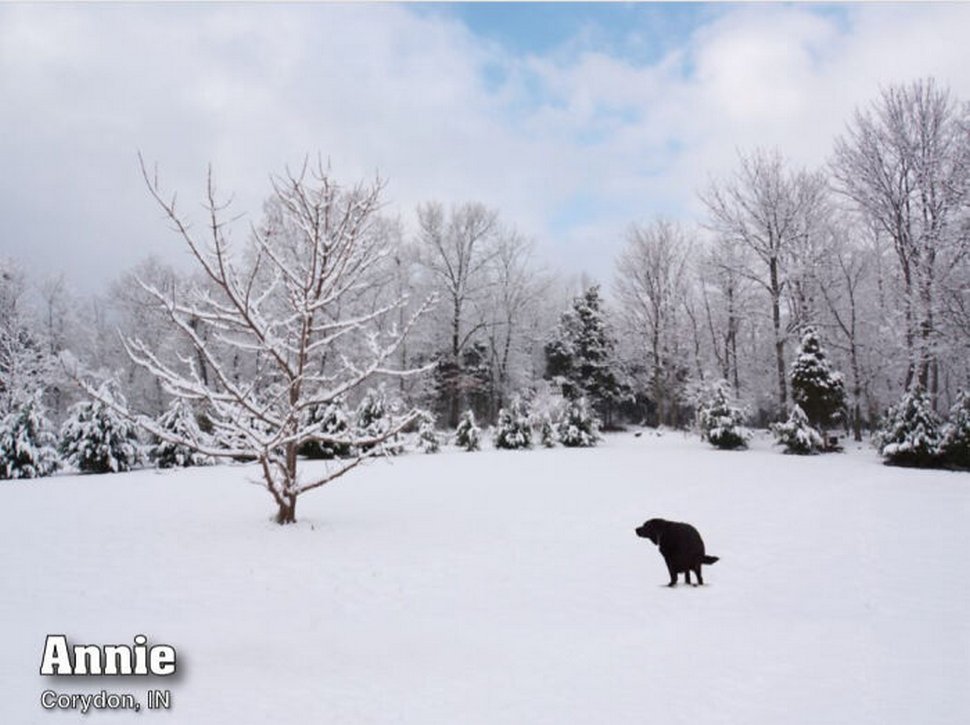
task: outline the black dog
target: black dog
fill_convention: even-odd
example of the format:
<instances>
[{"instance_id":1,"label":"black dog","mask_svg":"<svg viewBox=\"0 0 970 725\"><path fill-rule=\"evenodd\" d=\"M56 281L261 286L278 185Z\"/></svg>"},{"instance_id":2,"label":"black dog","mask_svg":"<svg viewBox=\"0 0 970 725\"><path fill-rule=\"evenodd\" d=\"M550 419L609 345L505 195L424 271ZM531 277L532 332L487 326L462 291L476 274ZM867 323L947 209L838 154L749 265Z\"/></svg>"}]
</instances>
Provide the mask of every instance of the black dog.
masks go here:
<instances>
[{"instance_id":1,"label":"black dog","mask_svg":"<svg viewBox=\"0 0 970 725\"><path fill-rule=\"evenodd\" d=\"M692 570L696 574L697 584L703 585L701 570L701 564L714 564L720 557L705 555L705 547L700 535L694 527L687 523L667 521L663 519L650 519L634 531L640 537L649 539L660 548L660 554L664 557L670 576L669 588L676 586L678 573L684 572L686 584L691 584L690 574Z\"/></svg>"}]
</instances>

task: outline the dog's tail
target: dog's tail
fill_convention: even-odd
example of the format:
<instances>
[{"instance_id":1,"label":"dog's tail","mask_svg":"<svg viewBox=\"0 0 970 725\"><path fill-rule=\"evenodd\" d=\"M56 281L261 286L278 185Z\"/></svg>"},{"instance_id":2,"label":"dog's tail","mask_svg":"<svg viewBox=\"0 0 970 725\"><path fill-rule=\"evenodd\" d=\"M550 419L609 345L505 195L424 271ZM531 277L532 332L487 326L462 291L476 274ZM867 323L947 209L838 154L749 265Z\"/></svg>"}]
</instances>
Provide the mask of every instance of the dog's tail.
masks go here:
<instances>
[{"instance_id":1,"label":"dog's tail","mask_svg":"<svg viewBox=\"0 0 970 725\"><path fill-rule=\"evenodd\" d=\"M712 564L718 561L720 557L714 556L709 556L705 555L702 559L702 564Z\"/></svg>"}]
</instances>

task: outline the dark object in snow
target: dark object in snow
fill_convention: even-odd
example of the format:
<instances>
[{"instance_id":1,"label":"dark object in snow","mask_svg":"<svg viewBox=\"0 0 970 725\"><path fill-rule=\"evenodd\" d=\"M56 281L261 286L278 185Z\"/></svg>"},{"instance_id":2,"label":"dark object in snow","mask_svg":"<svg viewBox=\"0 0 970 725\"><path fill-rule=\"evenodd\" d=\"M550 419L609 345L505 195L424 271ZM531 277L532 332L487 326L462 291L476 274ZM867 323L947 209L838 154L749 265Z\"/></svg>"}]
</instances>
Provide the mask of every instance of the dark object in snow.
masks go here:
<instances>
[{"instance_id":1,"label":"dark object in snow","mask_svg":"<svg viewBox=\"0 0 970 725\"><path fill-rule=\"evenodd\" d=\"M634 437L636 437L638 438L642 436L642 431L638 431L634 433Z\"/></svg>"},{"instance_id":2,"label":"dark object in snow","mask_svg":"<svg viewBox=\"0 0 970 725\"><path fill-rule=\"evenodd\" d=\"M664 557L670 576L669 588L677 585L677 575L682 572L685 576L685 582L691 585L690 574L692 570L696 576L697 584L704 585L701 570L701 564L712 564L718 561L719 557L706 555L703 541L698 531L690 523L674 522L654 518L647 521L634 531L640 537L649 539L660 548L660 554Z\"/></svg>"}]
</instances>

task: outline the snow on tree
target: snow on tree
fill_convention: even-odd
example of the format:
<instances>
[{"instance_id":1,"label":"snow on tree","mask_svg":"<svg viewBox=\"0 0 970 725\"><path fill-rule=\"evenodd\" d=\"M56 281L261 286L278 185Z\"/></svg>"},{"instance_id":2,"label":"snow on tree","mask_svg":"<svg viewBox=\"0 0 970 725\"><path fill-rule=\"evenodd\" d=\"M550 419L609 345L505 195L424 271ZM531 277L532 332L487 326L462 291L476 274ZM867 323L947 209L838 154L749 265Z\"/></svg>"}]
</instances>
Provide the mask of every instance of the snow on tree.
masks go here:
<instances>
[{"instance_id":1,"label":"snow on tree","mask_svg":"<svg viewBox=\"0 0 970 725\"><path fill-rule=\"evenodd\" d=\"M594 447L600 439L599 434L599 422L589 410L585 398L567 402L556 425L559 440L565 447Z\"/></svg>"},{"instance_id":2,"label":"snow on tree","mask_svg":"<svg viewBox=\"0 0 970 725\"><path fill-rule=\"evenodd\" d=\"M554 448L557 442L558 437L556 428L548 411L544 411L537 416L534 426L539 439L540 445L546 448Z\"/></svg>"},{"instance_id":3,"label":"snow on tree","mask_svg":"<svg viewBox=\"0 0 970 725\"><path fill-rule=\"evenodd\" d=\"M441 315L447 315L448 341L446 356L440 371L441 392L447 403L448 426L457 425L463 389L471 381L465 377L463 351L476 334L484 328L484 322L472 319L472 309L489 285L487 273L489 263L494 254L497 212L474 202L455 207L447 214L440 203L428 203L420 206L417 211L419 231L418 238L421 251L420 262L431 274L444 302L440 309Z\"/></svg>"},{"instance_id":4,"label":"snow on tree","mask_svg":"<svg viewBox=\"0 0 970 725\"><path fill-rule=\"evenodd\" d=\"M778 423L771 426L777 444L785 447L785 452L801 455L814 454L824 449L825 445L822 435L811 425L805 413L796 402L792 407L788 420L783 423Z\"/></svg>"},{"instance_id":5,"label":"snow on tree","mask_svg":"<svg viewBox=\"0 0 970 725\"><path fill-rule=\"evenodd\" d=\"M830 426L837 424L844 412L846 404L845 386L841 373L833 371L814 328L807 328L803 336L796 357L791 367L790 381L793 401L802 410L810 425L817 428L823 436Z\"/></svg>"},{"instance_id":6,"label":"snow on tree","mask_svg":"<svg viewBox=\"0 0 970 725\"><path fill-rule=\"evenodd\" d=\"M480 449L480 439L481 433L480 429L476 424L473 411L468 410L460 417L455 436L455 445L459 446L467 451L476 451Z\"/></svg>"},{"instance_id":7,"label":"snow on tree","mask_svg":"<svg viewBox=\"0 0 970 725\"><path fill-rule=\"evenodd\" d=\"M692 241L676 224L659 218L648 226L633 225L630 229L626 246L616 265L616 290L622 306L621 315L638 359L646 358L644 369L648 394L655 408L657 425L677 424L678 397L686 377L678 374L684 368L679 338L687 326L682 318L685 303Z\"/></svg>"},{"instance_id":8,"label":"snow on tree","mask_svg":"<svg viewBox=\"0 0 970 725\"><path fill-rule=\"evenodd\" d=\"M398 403L388 403L385 386L382 384L375 388L368 389L358 406L355 415L355 427L357 435L366 441L358 445L362 453L397 455L403 452L403 446L398 439L401 426L396 426ZM421 419L425 412L415 408L412 421ZM371 440L378 441L375 443L366 442ZM396 432L388 434L392 430Z\"/></svg>"},{"instance_id":9,"label":"snow on tree","mask_svg":"<svg viewBox=\"0 0 970 725\"><path fill-rule=\"evenodd\" d=\"M878 441L880 452L888 464L894 465L920 467L933 467L939 462L940 436L940 423L925 392L917 385L905 394L898 404L888 411L884 426L878 435Z\"/></svg>"},{"instance_id":10,"label":"snow on tree","mask_svg":"<svg viewBox=\"0 0 970 725\"><path fill-rule=\"evenodd\" d=\"M129 470L141 461L141 452L136 427L125 413L126 401L114 384L104 383L95 390L96 397L76 403L67 412L67 418L61 427L59 449L65 460L80 471L94 473L123 472Z\"/></svg>"},{"instance_id":11,"label":"snow on tree","mask_svg":"<svg viewBox=\"0 0 970 725\"><path fill-rule=\"evenodd\" d=\"M376 434L354 428L347 437L324 433L320 423L307 423L309 412L359 390L371 377L416 374L425 369L401 370L390 363L413 324L432 302L428 299L400 326L395 314L408 302L403 296L381 305L370 304L376 268L391 253L377 222L383 184L379 180L345 189L320 162L272 179L273 192L266 203L264 222L251 228L242 249L230 236L232 221L208 174L205 224L193 225L142 164L143 175L150 191L201 270L204 281L168 294L147 282L143 286L187 341L190 352L170 362L150 340L125 337L125 349L133 361L157 377L166 394L193 401L205 409L211 428L208 442L186 440L173 435L146 416L131 416L150 433L195 447L200 453L222 458L256 460L263 484L277 505L276 521L281 524L295 522L297 497L346 475L417 418L417 409L404 410ZM298 450L308 441L352 444L355 453L305 477L298 466ZM72 373L93 394L98 395L76 367Z\"/></svg>"},{"instance_id":12,"label":"snow on tree","mask_svg":"<svg viewBox=\"0 0 970 725\"><path fill-rule=\"evenodd\" d=\"M186 467L208 465L214 461L211 457L200 453L193 447L177 441L182 440L203 441L205 437L188 402L179 398L173 398L168 408L158 419L158 425L170 433L170 438L162 439L156 437L149 451L149 457L156 467L165 468Z\"/></svg>"},{"instance_id":13,"label":"snow on tree","mask_svg":"<svg viewBox=\"0 0 970 725\"><path fill-rule=\"evenodd\" d=\"M613 408L630 394L629 385L625 382L616 353L616 341L604 315L598 285L593 285L582 295L574 299L572 306L561 315L560 322L551 339L545 346L546 366L546 378L557 382L564 397L569 401L587 397L609 425Z\"/></svg>"},{"instance_id":14,"label":"snow on tree","mask_svg":"<svg viewBox=\"0 0 970 725\"><path fill-rule=\"evenodd\" d=\"M41 392L37 391L21 401L18 409L11 411L0 419L0 479L14 479L44 477L52 474L58 467L57 439L47 415L41 397Z\"/></svg>"},{"instance_id":15,"label":"snow on tree","mask_svg":"<svg viewBox=\"0 0 970 725\"><path fill-rule=\"evenodd\" d=\"M527 405L520 396L514 396L507 407L500 410L495 428L493 432L493 442L496 448L513 449L530 448L532 443L532 432Z\"/></svg>"},{"instance_id":16,"label":"snow on tree","mask_svg":"<svg viewBox=\"0 0 970 725\"><path fill-rule=\"evenodd\" d=\"M305 441L299 450L300 454L310 459L321 459L328 460L336 458L344 458L350 456L353 450L349 442L341 442L341 438L350 440L350 416L342 398L338 398L326 404L312 408L309 415L308 426L318 426L325 439L313 439Z\"/></svg>"},{"instance_id":17,"label":"snow on tree","mask_svg":"<svg viewBox=\"0 0 970 725\"><path fill-rule=\"evenodd\" d=\"M744 426L745 413L739 406L732 404L727 381L722 380L714 385L698 413L698 422L702 439L721 449L734 449L746 446L749 435Z\"/></svg>"},{"instance_id":18,"label":"snow on tree","mask_svg":"<svg viewBox=\"0 0 970 725\"><path fill-rule=\"evenodd\" d=\"M873 227L890 239L897 262L902 292L899 298L907 359L905 390L917 385L936 397L939 375L939 342L942 299L949 290L963 299L959 283L950 289L953 270L962 267L966 254L965 213L970 200L970 184L966 182L970 165L966 107L929 77L903 85L891 85L881 90L880 97L856 112L844 135L836 140L833 173L838 190L851 199Z\"/></svg>"},{"instance_id":19,"label":"snow on tree","mask_svg":"<svg viewBox=\"0 0 970 725\"><path fill-rule=\"evenodd\" d=\"M962 390L958 394L956 401L949 411L949 418L943 429L939 450L945 464L959 468L970 469L970 394Z\"/></svg>"},{"instance_id":20,"label":"snow on tree","mask_svg":"<svg viewBox=\"0 0 970 725\"><path fill-rule=\"evenodd\" d=\"M420 418L417 436L417 443L420 450L427 454L432 454L440 451L441 441L436 429L434 415L426 411Z\"/></svg>"},{"instance_id":21,"label":"snow on tree","mask_svg":"<svg viewBox=\"0 0 970 725\"><path fill-rule=\"evenodd\" d=\"M824 225L827 207L825 201L827 182L823 172L791 171L779 151L758 150L748 155L740 155L740 168L730 179L714 183L701 198L708 210L712 228L723 238L737 243L741 252L734 260L738 275L755 283L765 293L769 302L773 353L777 381L777 405L779 412L787 408L788 401L785 362L786 326L783 319L784 296L794 277L803 242L816 236L817 229Z\"/></svg>"}]
</instances>

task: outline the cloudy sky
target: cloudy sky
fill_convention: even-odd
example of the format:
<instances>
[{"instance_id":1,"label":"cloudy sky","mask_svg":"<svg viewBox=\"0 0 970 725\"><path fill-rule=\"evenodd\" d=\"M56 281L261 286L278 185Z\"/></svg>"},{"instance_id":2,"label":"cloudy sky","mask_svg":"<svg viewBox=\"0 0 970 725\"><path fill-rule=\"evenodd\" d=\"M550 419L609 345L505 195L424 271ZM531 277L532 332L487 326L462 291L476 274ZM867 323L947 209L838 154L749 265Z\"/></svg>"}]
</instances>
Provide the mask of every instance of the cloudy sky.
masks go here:
<instances>
[{"instance_id":1,"label":"cloudy sky","mask_svg":"<svg viewBox=\"0 0 970 725\"><path fill-rule=\"evenodd\" d=\"M336 177L349 182L378 173L387 180L387 211L408 221L417 202L477 200L500 209L503 219L537 240L554 267L608 281L628 224L661 215L688 221L701 218L695 191L734 168L737 149L776 145L797 164L821 165L854 108L878 94L880 86L932 74L962 99L970 99L969 4L496 4L165 4L0 5L0 256L18 257L35 281L62 271L79 291L93 291L150 253L185 264L185 252L160 218L139 177L136 152L157 163L162 182L194 213L210 161L220 188L235 195L236 210L257 219L270 174L298 164L308 152L329 158Z\"/></svg>"}]
</instances>

